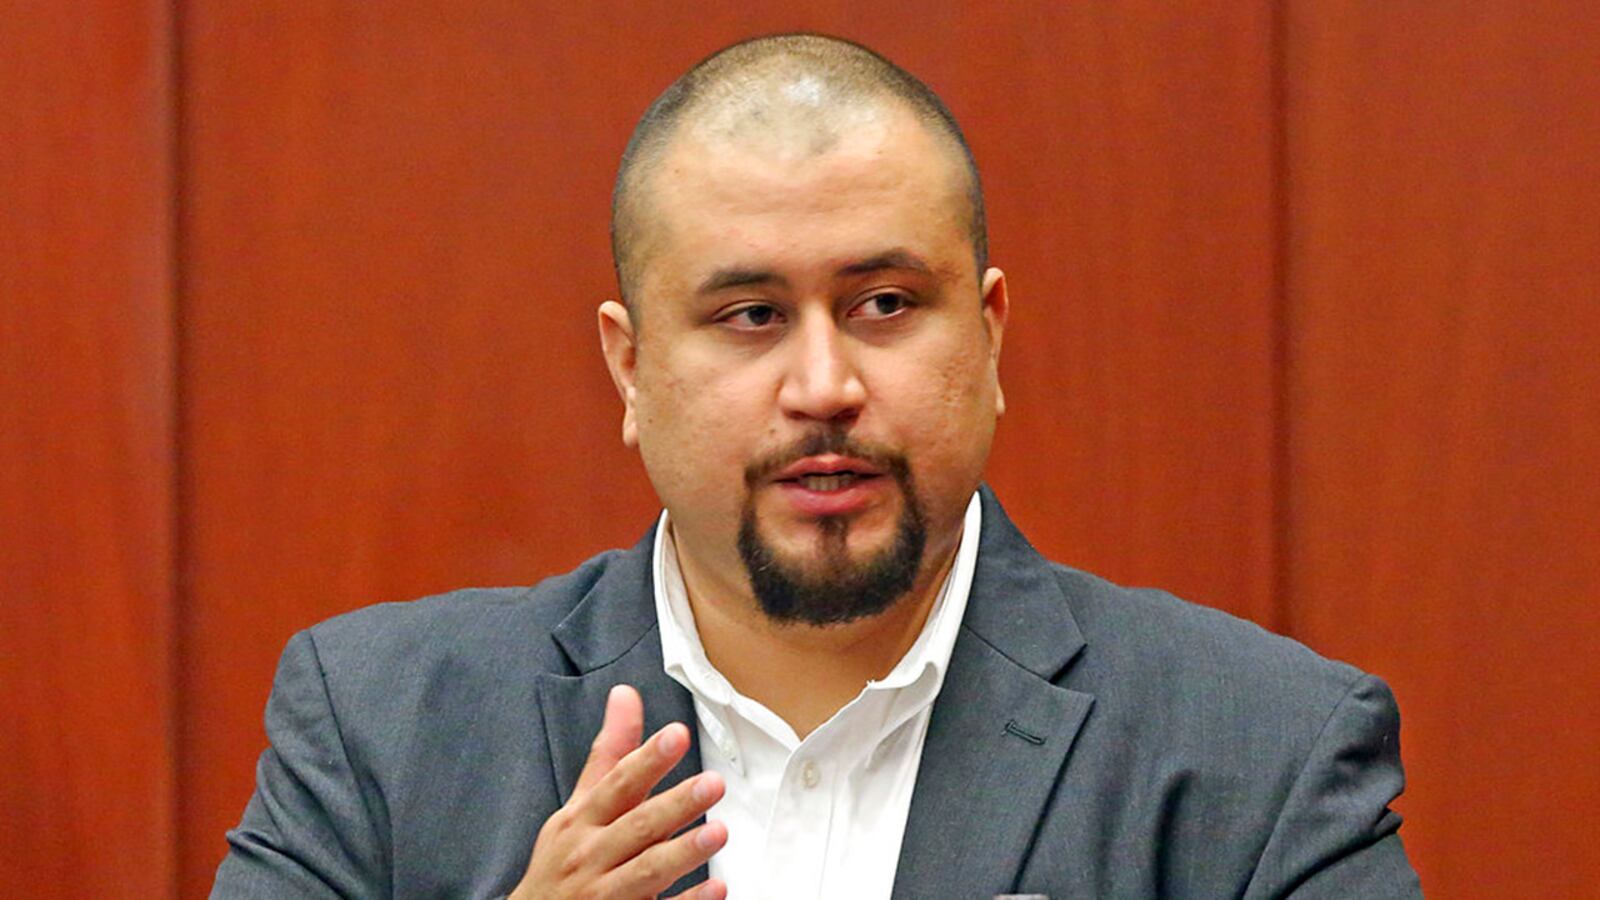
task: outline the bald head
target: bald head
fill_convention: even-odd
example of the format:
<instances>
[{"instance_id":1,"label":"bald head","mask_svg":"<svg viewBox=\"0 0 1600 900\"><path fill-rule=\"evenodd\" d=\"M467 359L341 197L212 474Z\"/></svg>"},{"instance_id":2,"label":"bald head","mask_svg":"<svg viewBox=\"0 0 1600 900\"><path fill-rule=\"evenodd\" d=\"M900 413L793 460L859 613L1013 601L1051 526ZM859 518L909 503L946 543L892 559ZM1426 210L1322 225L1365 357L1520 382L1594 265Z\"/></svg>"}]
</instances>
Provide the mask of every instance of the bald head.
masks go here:
<instances>
[{"instance_id":1,"label":"bald head","mask_svg":"<svg viewBox=\"0 0 1600 900\"><path fill-rule=\"evenodd\" d=\"M635 128L622 159L613 194L611 235L619 290L634 315L639 278L661 226L652 210L653 180L676 141L691 134L698 145L738 144L781 159L825 154L853 129L893 108L908 111L949 151L967 208L961 213L970 234L977 273L987 267L987 244L982 195L975 163L956 121L936 95L914 76L867 48L839 39L803 33L752 39L726 48L690 69L651 104Z\"/></svg>"}]
</instances>

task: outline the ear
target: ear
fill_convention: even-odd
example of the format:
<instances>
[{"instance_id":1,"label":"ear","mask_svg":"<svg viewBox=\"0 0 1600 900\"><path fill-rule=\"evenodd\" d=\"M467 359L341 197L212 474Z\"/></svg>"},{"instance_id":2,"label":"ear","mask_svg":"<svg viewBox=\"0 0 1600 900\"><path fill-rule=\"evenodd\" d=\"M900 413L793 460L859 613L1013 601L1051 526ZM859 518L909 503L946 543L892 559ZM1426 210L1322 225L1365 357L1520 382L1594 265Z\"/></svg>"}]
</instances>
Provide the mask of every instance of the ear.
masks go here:
<instances>
[{"instance_id":1,"label":"ear","mask_svg":"<svg viewBox=\"0 0 1600 900\"><path fill-rule=\"evenodd\" d=\"M982 301L982 313L990 343L990 355L991 375L995 380L996 402L996 415L1003 415L1005 411L1005 400L998 378L998 365L1004 332L1009 314L1009 298L1004 272L997 268L989 267L984 274L981 287Z\"/></svg>"},{"instance_id":2,"label":"ear","mask_svg":"<svg viewBox=\"0 0 1600 900\"><path fill-rule=\"evenodd\" d=\"M626 308L618 301L605 301L598 309L598 325L602 351L613 382L624 405L622 432L623 443L630 448L638 448L638 436L636 405L637 339L631 318Z\"/></svg>"}]
</instances>

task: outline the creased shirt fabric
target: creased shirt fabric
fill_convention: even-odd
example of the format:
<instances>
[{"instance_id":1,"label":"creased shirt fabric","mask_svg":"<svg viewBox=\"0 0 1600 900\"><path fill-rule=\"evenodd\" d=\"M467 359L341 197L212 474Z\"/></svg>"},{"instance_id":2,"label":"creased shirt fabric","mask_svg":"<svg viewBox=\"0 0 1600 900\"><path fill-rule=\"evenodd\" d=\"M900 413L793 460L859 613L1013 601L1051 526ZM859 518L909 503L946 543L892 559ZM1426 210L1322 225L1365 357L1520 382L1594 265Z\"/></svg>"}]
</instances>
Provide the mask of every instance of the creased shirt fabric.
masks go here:
<instances>
[{"instance_id":1,"label":"creased shirt fabric","mask_svg":"<svg viewBox=\"0 0 1600 900\"><path fill-rule=\"evenodd\" d=\"M668 515L663 512L654 545L653 584L665 672L693 695L703 770L718 772L727 782L726 794L707 815L728 825L729 841L709 862L711 875L725 881L733 898L887 898L891 894L900 848L932 708L943 681L968 600L977 554L982 517L977 494L968 504L956 558L918 637L885 679L869 682L860 694L802 741L788 724L763 705L738 693L707 659L697 631L677 557Z\"/></svg>"}]
</instances>

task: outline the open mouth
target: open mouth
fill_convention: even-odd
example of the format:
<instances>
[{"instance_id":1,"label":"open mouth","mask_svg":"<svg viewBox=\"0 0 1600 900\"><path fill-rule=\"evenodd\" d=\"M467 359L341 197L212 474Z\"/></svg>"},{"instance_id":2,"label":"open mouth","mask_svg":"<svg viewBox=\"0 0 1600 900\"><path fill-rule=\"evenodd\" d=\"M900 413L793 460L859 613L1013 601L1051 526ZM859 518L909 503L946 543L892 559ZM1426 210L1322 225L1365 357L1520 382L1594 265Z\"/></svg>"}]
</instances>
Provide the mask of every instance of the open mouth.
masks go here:
<instances>
[{"instance_id":1,"label":"open mouth","mask_svg":"<svg viewBox=\"0 0 1600 900\"><path fill-rule=\"evenodd\" d=\"M821 453L798 459L769 476L802 512L814 515L839 515L857 511L871 503L876 493L870 486L889 473L871 459L836 453Z\"/></svg>"},{"instance_id":2,"label":"open mouth","mask_svg":"<svg viewBox=\"0 0 1600 900\"><path fill-rule=\"evenodd\" d=\"M861 473L846 470L837 472L815 473L807 473L784 481L797 484L807 490L821 492L834 492L846 489L861 481L878 477L874 474Z\"/></svg>"}]
</instances>

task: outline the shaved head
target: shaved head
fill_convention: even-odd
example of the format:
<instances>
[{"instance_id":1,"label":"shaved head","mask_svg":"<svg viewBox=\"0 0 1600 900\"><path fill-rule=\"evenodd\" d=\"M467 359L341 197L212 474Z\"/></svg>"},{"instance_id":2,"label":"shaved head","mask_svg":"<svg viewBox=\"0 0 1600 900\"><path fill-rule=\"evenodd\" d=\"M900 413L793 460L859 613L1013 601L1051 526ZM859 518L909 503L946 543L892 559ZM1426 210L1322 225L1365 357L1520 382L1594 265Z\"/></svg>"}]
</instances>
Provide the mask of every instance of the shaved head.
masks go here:
<instances>
[{"instance_id":1,"label":"shaved head","mask_svg":"<svg viewBox=\"0 0 1600 900\"><path fill-rule=\"evenodd\" d=\"M623 155L613 193L611 231L614 261L620 293L635 324L640 277L661 225L651 210L652 182L677 137L692 134L698 143L712 146L735 144L781 158L824 155L853 129L893 108L907 110L949 149L967 207L963 212L979 276L987 266L987 243L982 194L975 163L960 128L941 100L920 80L868 48L836 38L810 34L791 34L751 39L726 48L691 68L650 105L637 125Z\"/></svg>"}]
</instances>

